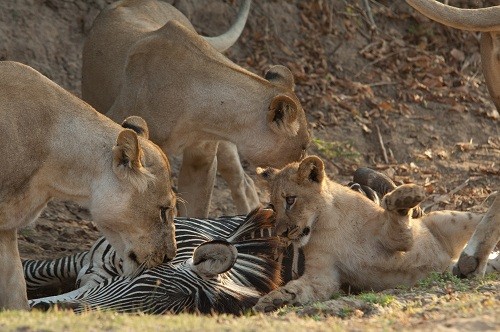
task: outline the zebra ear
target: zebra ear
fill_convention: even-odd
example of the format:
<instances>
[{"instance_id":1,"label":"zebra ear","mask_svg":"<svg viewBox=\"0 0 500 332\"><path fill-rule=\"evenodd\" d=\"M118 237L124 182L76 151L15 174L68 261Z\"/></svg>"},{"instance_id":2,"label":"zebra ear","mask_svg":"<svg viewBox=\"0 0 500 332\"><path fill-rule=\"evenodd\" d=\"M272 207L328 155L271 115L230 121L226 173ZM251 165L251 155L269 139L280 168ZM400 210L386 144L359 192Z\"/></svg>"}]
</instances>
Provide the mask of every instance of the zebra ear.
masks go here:
<instances>
[{"instance_id":1,"label":"zebra ear","mask_svg":"<svg viewBox=\"0 0 500 332\"><path fill-rule=\"evenodd\" d=\"M235 246L224 240L213 240L202 244L195 249L193 255L192 270L203 278L212 278L231 269L235 263L238 255L238 252Z\"/></svg>"}]
</instances>

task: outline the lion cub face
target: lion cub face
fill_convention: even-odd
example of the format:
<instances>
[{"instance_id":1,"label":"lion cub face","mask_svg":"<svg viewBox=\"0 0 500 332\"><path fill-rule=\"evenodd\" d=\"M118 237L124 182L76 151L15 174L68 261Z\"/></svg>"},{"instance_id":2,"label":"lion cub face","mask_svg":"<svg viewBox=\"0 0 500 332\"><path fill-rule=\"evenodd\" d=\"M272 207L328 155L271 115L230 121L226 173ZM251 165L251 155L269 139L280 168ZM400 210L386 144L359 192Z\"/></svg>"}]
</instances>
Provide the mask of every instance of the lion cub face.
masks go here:
<instances>
[{"instance_id":1,"label":"lion cub face","mask_svg":"<svg viewBox=\"0 0 500 332\"><path fill-rule=\"evenodd\" d=\"M147 139L148 133L146 123L139 117L130 117L125 120L123 126L132 129L125 129L119 134L116 145L113 149L113 158L112 173L99 190L93 202L91 212L95 219L99 219L99 226L101 230L123 260L125 273L130 274L140 265L150 268L162 263L164 258L173 259L176 254L176 247L174 217L176 213L176 196L172 189L170 166L167 158L160 148ZM132 120L140 121L135 124L131 124ZM135 224L129 222L134 220Z\"/></svg>"},{"instance_id":2,"label":"lion cub face","mask_svg":"<svg viewBox=\"0 0 500 332\"><path fill-rule=\"evenodd\" d=\"M258 168L257 173L261 175L264 179L268 181L270 192L270 200L273 208L276 214L276 231L279 236L283 236L294 242L300 246L304 246L309 242L314 225L321 210L323 180L325 176L323 163L318 157L312 156L304 159L300 162L291 163L280 170L270 168L264 169Z\"/></svg>"}]
</instances>

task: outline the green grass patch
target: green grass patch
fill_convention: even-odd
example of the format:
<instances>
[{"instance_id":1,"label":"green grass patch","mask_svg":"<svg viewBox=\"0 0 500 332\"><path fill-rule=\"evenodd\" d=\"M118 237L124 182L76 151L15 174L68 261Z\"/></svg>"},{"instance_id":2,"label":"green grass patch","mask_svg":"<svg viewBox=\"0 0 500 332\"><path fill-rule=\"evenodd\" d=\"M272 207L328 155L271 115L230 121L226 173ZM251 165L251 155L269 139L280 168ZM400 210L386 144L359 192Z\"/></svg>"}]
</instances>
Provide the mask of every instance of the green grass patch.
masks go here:
<instances>
[{"instance_id":1,"label":"green grass patch","mask_svg":"<svg viewBox=\"0 0 500 332\"><path fill-rule=\"evenodd\" d=\"M484 284L484 282L493 281L499 281L500 279L500 273L496 272L491 273L485 274L485 276L479 280L482 281Z\"/></svg>"},{"instance_id":2,"label":"green grass patch","mask_svg":"<svg viewBox=\"0 0 500 332\"><path fill-rule=\"evenodd\" d=\"M393 296L386 294L370 292L366 293L363 293L357 296L355 296L365 302L372 304L378 304L382 306L387 306L393 302L395 298Z\"/></svg>"},{"instance_id":3,"label":"green grass patch","mask_svg":"<svg viewBox=\"0 0 500 332\"><path fill-rule=\"evenodd\" d=\"M341 318L347 318L349 317L353 314L354 310L355 309L347 306L342 308L341 308L339 312L338 311L338 316Z\"/></svg>"},{"instance_id":4,"label":"green grass patch","mask_svg":"<svg viewBox=\"0 0 500 332\"><path fill-rule=\"evenodd\" d=\"M323 157L330 159L357 159L361 157L360 153L354 149L352 143L346 142L326 141L318 138L314 138L313 142L317 149Z\"/></svg>"},{"instance_id":5,"label":"green grass patch","mask_svg":"<svg viewBox=\"0 0 500 332\"><path fill-rule=\"evenodd\" d=\"M457 291L464 291L468 289L470 284L465 280L459 278L455 276L450 272L439 273L437 272L432 272L428 277L421 280L417 283L416 287L421 288L428 289L432 287L445 288L452 288Z\"/></svg>"}]
</instances>

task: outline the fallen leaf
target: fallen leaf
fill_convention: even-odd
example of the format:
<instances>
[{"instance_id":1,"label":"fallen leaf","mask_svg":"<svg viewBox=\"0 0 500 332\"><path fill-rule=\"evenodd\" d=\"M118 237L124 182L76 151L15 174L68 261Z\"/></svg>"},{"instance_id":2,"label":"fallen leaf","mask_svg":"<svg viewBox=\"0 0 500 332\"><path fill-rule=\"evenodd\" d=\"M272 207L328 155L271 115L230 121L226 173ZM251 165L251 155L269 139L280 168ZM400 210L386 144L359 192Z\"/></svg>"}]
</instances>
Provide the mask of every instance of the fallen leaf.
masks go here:
<instances>
[{"instance_id":1,"label":"fallen leaf","mask_svg":"<svg viewBox=\"0 0 500 332\"><path fill-rule=\"evenodd\" d=\"M463 62L465 60L465 56L463 52L455 48L454 48L450 51L450 55L455 59L458 61Z\"/></svg>"}]
</instances>

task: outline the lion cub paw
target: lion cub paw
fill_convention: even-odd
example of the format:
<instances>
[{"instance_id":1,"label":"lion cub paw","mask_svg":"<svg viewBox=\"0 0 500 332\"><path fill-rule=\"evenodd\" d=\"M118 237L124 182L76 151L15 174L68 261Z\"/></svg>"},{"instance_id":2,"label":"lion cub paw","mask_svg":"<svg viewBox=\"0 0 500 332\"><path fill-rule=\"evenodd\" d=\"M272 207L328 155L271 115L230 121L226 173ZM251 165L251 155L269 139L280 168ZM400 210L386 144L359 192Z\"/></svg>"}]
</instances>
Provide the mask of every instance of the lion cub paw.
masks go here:
<instances>
[{"instance_id":1,"label":"lion cub paw","mask_svg":"<svg viewBox=\"0 0 500 332\"><path fill-rule=\"evenodd\" d=\"M423 187L413 184L405 184L398 187L386 195L384 197L381 203L382 207L389 211L395 211L401 215L407 215L410 209L415 207L425 199L425 191Z\"/></svg>"},{"instance_id":2,"label":"lion cub paw","mask_svg":"<svg viewBox=\"0 0 500 332\"><path fill-rule=\"evenodd\" d=\"M270 312L280 308L286 305L296 305L300 304L295 301L296 297L296 294L285 289L286 288L281 288L267 294L260 298L256 305L252 308L254 312Z\"/></svg>"}]
</instances>

